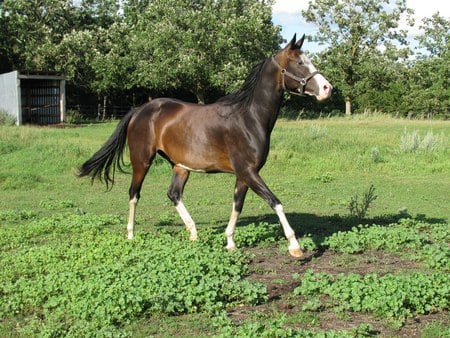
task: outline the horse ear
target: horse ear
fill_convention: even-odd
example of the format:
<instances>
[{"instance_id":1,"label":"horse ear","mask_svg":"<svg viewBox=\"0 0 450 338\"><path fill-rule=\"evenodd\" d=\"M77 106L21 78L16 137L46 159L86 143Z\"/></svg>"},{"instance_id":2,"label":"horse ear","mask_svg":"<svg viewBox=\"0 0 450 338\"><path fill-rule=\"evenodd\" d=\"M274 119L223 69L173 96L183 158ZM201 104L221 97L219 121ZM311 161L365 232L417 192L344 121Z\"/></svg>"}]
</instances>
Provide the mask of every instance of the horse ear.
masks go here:
<instances>
[{"instance_id":1,"label":"horse ear","mask_svg":"<svg viewBox=\"0 0 450 338\"><path fill-rule=\"evenodd\" d=\"M296 32L293 37L286 47L286 49L295 49L296 36Z\"/></svg>"},{"instance_id":2,"label":"horse ear","mask_svg":"<svg viewBox=\"0 0 450 338\"><path fill-rule=\"evenodd\" d=\"M303 34L303 35L295 44L293 49L301 49L302 46L305 38L305 34ZM295 35L294 36L295 38Z\"/></svg>"}]
</instances>

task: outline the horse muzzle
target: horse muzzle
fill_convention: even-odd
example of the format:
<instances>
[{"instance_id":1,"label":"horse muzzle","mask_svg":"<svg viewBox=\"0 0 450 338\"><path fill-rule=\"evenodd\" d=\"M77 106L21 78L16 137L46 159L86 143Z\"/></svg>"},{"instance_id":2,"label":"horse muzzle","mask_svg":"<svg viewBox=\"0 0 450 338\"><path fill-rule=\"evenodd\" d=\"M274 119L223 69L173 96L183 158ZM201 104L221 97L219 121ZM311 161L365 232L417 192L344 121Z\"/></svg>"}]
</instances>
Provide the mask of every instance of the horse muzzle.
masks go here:
<instances>
[{"instance_id":1,"label":"horse muzzle","mask_svg":"<svg viewBox=\"0 0 450 338\"><path fill-rule=\"evenodd\" d=\"M314 80L315 84L316 89L312 95L314 95L318 101L323 101L327 99L331 96L333 87L326 79L322 74L318 74L314 77L313 82Z\"/></svg>"}]
</instances>

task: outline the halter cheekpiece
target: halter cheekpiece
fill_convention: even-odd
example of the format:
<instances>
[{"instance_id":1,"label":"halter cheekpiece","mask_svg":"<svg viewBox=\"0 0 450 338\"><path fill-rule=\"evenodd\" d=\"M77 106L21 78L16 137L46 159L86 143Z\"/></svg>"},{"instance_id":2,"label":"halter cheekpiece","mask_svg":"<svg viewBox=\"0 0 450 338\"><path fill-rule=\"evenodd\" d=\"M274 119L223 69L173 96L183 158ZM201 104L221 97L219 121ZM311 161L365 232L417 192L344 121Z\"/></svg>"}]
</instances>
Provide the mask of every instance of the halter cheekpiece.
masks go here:
<instances>
[{"instance_id":1,"label":"halter cheekpiece","mask_svg":"<svg viewBox=\"0 0 450 338\"><path fill-rule=\"evenodd\" d=\"M282 77L282 86L283 90L287 91L292 94L294 95L303 96L305 95L304 91L307 84L309 80L318 74L322 74L318 71L315 71L306 77L302 78L299 77L289 72L284 68L281 67L275 59L276 58L272 57L272 62L276 65L278 69L280 69ZM285 83L285 76L286 76L300 83L299 91L297 92L291 90L286 88Z\"/></svg>"}]
</instances>

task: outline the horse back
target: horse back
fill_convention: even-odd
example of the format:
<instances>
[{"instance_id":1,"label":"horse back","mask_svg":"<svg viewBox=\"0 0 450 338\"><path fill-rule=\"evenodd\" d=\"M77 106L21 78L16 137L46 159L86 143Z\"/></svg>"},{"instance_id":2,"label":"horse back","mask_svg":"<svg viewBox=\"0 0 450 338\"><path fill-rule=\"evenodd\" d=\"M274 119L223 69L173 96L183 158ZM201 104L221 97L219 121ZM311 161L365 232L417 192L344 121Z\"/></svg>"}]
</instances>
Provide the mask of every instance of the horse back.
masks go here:
<instances>
[{"instance_id":1,"label":"horse back","mask_svg":"<svg viewBox=\"0 0 450 338\"><path fill-rule=\"evenodd\" d=\"M229 153L230 133L228 121L218 113L217 104L201 105L168 98L154 99L140 108L136 113L129 125L128 140L130 147L139 147L139 143L145 142L151 153L158 152L164 155L172 164L184 166L196 171L213 172L234 172Z\"/></svg>"}]
</instances>

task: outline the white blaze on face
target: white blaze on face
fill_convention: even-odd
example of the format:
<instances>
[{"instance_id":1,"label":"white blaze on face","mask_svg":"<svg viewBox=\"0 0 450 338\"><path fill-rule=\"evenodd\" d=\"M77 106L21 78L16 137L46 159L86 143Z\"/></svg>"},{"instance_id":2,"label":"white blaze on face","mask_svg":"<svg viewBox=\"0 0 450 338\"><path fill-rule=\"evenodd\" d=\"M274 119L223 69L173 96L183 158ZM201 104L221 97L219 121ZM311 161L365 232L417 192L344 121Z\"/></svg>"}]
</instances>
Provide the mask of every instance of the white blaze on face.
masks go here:
<instances>
[{"instance_id":1,"label":"white blaze on face","mask_svg":"<svg viewBox=\"0 0 450 338\"><path fill-rule=\"evenodd\" d=\"M317 100L321 101L326 99L330 97L332 90L332 86L326 79L322 74L316 74L308 81L314 81L318 89L318 93L312 93L307 90L305 93L316 96ZM317 71L316 67L315 67L307 56L303 54L301 57L304 64L304 66L308 67L308 70L310 74Z\"/></svg>"}]
</instances>

